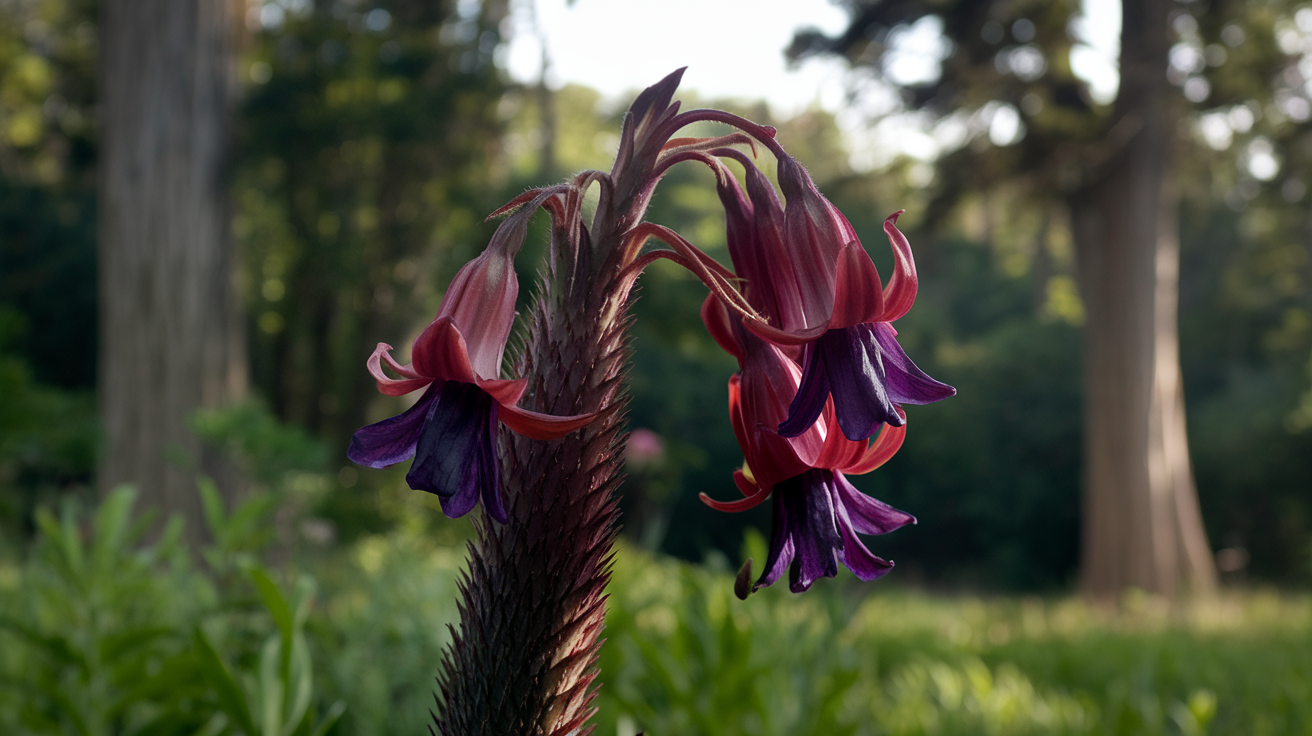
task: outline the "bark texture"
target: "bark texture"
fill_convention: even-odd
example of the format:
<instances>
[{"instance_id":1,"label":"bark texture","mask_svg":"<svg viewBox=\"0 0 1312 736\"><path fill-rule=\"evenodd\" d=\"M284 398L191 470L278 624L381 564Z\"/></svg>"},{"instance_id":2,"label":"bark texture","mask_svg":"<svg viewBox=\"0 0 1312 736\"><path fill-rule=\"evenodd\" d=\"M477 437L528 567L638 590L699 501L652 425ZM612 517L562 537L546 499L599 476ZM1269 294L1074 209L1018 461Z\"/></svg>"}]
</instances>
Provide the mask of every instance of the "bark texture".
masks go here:
<instances>
[{"instance_id":1,"label":"bark texture","mask_svg":"<svg viewBox=\"0 0 1312 736\"><path fill-rule=\"evenodd\" d=\"M1177 93L1166 81L1170 0L1123 1L1121 84L1106 145L1108 158L1069 203L1088 322L1085 329L1085 446L1082 581L1087 593L1104 599L1132 587L1172 596L1184 581L1197 593L1215 587L1215 569L1201 519L1188 451L1178 345L1178 197L1173 186L1177 118L1172 100Z\"/></svg>"},{"instance_id":2,"label":"bark texture","mask_svg":"<svg viewBox=\"0 0 1312 736\"><path fill-rule=\"evenodd\" d=\"M243 335L233 281L234 258L229 236L227 177L236 80L234 53L241 0L106 0L102 5L101 34L102 157L99 190L99 268L101 339L99 398L105 433L97 484L103 493L121 482L138 485L145 503L167 513L183 513L191 536L203 529L195 480L196 471L215 473L222 468L188 429L188 418L197 408L217 406L244 394L246 377Z\"/></svg>"}]
</instances>

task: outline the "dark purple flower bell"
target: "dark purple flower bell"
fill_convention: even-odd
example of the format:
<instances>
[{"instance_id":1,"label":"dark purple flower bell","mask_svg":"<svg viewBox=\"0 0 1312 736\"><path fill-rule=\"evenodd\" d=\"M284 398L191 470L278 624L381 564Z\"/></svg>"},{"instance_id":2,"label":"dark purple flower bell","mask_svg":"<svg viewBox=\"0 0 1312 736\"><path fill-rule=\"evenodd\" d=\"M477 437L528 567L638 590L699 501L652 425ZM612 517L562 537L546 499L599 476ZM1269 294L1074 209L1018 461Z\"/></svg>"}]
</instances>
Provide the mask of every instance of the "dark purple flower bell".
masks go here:
<instances>
[{"instance_id":1,"label":"dark purple flower bell","mask_svg":"<svg viewBox=\"0 0 1312 736\"><path fill-rule=\"evenodd\" d=\"M884 534L916 521L914 517L862 493L849 483L840 470L812 469L774 485L773 497L773 525L769 551L762 575L752 587L752 591L773 584L788 569L790 590L796 594L805 591L819 578L836 576L840 559L860 580L867 581L881 577L893 568L893 563L871 554L856 534Z\"/></svg>"}]
</instances>

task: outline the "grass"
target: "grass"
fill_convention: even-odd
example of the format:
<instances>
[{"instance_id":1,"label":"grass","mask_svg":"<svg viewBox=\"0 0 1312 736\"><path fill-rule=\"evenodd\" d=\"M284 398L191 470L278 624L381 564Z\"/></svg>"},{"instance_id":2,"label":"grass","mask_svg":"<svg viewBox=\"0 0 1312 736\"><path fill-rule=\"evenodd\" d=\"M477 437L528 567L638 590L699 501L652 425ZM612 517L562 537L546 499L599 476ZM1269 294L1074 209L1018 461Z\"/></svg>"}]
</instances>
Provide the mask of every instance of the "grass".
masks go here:
<instances>
[{"instance_id":1,"label":"grass","mask_svg":"<svg viewBox=\"0 0 1312 736\"><path fill-rule=\"evenodd\" d=\"M777 586L742 602L733 597L730 565L722 560L690 565L623 546L618 553L601 668L597 735L687 735L998 734L1312 734L1312 598L1271 590L1228 591L1216 599L1175 605L1130 593L1115 610L1094 608L1075 598L939 595L898 587L895 576L871 585L840 577L796 596ZM272 670L268 652L304 639L314 669L310 705L283 699L285 722L304 730L346 708L327 734L424 734L447 623L455 621L455 584L464 553L421 524L345 546L283 556L292 561L263 579L239 543L208 551L205 565L188 559L183 548L131 544L125 501L80 524L72 516L46 517L42 539L23 559L0 563L0 731L7 733L130 734L167 733L239 734L240 714L266 708L303 675ZM287 618L291 590L318 591L295 622ZM240 539L235 521L230 521L225 540ZM213 640L217 657L196 644Z\"/></svg>"}]
</instances>

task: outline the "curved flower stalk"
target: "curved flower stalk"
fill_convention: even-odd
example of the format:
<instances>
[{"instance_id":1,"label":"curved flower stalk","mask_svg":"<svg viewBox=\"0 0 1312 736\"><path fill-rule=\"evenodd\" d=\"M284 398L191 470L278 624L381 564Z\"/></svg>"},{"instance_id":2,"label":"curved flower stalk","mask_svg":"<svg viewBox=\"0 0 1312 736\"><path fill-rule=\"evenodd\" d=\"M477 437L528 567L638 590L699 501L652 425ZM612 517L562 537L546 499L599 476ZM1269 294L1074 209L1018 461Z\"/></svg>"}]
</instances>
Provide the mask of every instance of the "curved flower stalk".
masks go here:
<instances>
[{"instance_id":1,"label":"curved flower stalk","mask_svg":"<svg viewBox=\"0 0 1312 736\"><path fill-rule=\"evenodd\" d=\"M512 261L522 245L528 220L537 206L518 212L499 227L486 250L457 273L434 320L414 342L411 364L401 365L390 356L391 345L380 343L366 364L382 394L398 396L427 388L421 399L401 414L356 431L347 452L349 460L376 469L416 458L405 478L411 488L438 494L444 514L454 519L468 513L481 498L488 514L504 524L507 518L501 491L495 440L498 420L517 433L539 440L556 439L587 424L595 415L556 417L517 407L528 381L498 379L513 320L518 284ZM401 378L390 378L383 369L384 364Z\"/></svg>"}]
</instances>

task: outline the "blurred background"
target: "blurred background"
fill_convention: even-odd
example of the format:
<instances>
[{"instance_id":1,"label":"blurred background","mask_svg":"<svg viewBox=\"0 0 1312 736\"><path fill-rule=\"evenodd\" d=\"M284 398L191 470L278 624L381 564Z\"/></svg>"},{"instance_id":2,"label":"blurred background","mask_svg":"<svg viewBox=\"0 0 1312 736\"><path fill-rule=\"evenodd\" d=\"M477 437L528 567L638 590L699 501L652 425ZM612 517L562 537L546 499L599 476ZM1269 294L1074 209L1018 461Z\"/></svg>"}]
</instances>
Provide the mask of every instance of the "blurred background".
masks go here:
<instances>
[{"instance_id":1,"label":"blurred background","mask_svg":"<svg viewBox=\"0 0 1312 736\"><path fill-rule=\"evenodd\" d=\"M673 266L648 268L635 311L629 474L596 733L1307 733L1312 720L1312 226L1312 6L1293 0L1204 0L1134 3L1064 0L699 0L242 0L146 3L80 0L0 0L0 724L10 733L421 733L470 526L443 518L435 500L404 487L405 467L368 471L344 460L351 432L404 406L377 393L363 363L378 341L406 347L433 316L448 280L491 236L484 216L526 188L611 163L624 110L639 89L684 65L683 107L719 106L768 125L851 221L884 275L892 265L879 224L900 208L922 278L917 306L896 327L909 356L959 396L912 411L906 446L886 467L853 482L920 521L868 545L898 568L877 585L839 577L798 598L774 589L741 604L729 596L731 573L748 554L763 559L768 509L728 516L702 506L698 493L729 499L741 457L724 411L734 360L715 347L697 316L705 287ZM1139 508L1090 468L1088 440L1137 421L1089 400L1125 392L1088 371L1110 304L1125 304L1125 325L1159 325L1132 353L1158 375L1182 377L1183 404L1160 414L1154 441L1181 448L1169 492L1179 508L1163 536L1115 537ZM687 166L666 177L648 213L725 263L723 218L707 172ZM1167 539L1189 563L1100 588L1091 534L1120 550ZM1157 280L1095 279L1096 254L1122 241ZM1152 199L1146 226L1082 230L1097 209ZM526 304L546 240L543 221L517 263ZM1204 589L1217 579L1221 593L1197 602L1171 596L1178 582ZM1124 144L1145 129L1155 137L1149 150Z\"/></svg>"}]
</instances>

